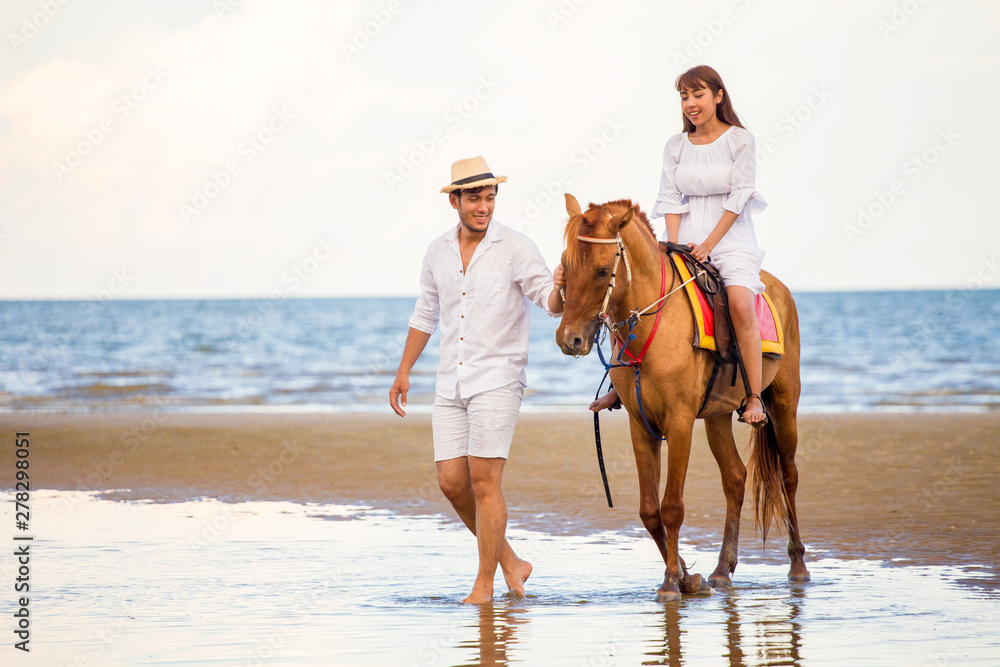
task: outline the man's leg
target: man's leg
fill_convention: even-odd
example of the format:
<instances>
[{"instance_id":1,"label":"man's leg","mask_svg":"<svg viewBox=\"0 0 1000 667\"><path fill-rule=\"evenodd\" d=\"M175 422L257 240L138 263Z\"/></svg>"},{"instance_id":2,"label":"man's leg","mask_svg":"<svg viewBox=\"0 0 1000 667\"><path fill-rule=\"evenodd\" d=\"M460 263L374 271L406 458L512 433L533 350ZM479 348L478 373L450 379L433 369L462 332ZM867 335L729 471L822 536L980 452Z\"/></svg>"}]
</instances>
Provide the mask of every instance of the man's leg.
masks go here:
<instances>
[{"instance_id":1,"label":"man's leg","mask_svg":"<svg viewBox=\"0 0 1000 667\"><path fill-rule=\"evenodd\" d=\"M438 479L440 488L467 527L478 539L477 518L477 498L474 490L470 468L470 457L461 457L437 462ZM499 563L503 571L505 580L510 591L519 596L524 596L524 583L531 574L532 567L530 563L518 557L501 532L502 539L500 548ZM496 459L503 463L505 459ZM506 517L506 506L503 513ZM492 578L490 588L492 589Z\"/></svg>"},{"instance_id":2,"label":"man's leg","mask_svg":"<svg viewBox=\"0 0 1000 667\"><path fill-rule=\"evenodd\" d=\"M507 510L501 489L502 472L506 460L502 458L483 458L469 456L469 467L476 507L476 531L479 553L479 570L471 594L463 602L477 604L491 601L493 597L493 584L505 537L507 518Z\"/></svg>"}]
</instances>

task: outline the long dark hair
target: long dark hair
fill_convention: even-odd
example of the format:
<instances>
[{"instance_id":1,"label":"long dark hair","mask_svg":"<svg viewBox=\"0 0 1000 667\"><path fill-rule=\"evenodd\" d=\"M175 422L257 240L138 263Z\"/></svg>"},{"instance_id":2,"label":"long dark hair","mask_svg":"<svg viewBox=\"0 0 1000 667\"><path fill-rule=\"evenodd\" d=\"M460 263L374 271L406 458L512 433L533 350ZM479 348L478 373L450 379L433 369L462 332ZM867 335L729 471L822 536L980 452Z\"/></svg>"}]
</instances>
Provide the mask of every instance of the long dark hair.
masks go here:
<instances>
[{"instance_id":1,"label":"long dark hair","mask_svg":"<svg viewBox=\"0 0 1000 667\"><path fill-rule=\"evenodd\" d=\"M695 90L707 87L711 92L713 97L717 95L719 90L723 90L723 98L716 108L716 116L726 124L744 128L737 115L731 102L729 94L719 74L712 67L705 65L700 65L692 68L683 73L675 80L675 89L681 93L684 89ZM695 127L688 117L682 113L682 119L684 131L691 134L695 131Z\"/></svg>"}]
</instances>

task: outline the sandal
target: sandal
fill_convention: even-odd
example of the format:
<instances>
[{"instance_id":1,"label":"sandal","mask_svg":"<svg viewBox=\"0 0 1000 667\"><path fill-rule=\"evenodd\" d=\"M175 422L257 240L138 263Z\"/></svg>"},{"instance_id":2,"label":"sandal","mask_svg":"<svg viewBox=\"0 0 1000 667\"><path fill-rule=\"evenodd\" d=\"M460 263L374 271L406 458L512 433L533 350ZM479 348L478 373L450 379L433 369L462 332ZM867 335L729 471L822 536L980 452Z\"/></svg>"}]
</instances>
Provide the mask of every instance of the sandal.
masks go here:
<instances>
[{"instance_id":1,"label":"sandal","mask_svg":"<svg viewBox=\"0 0 1000 667\"><path fill-rule=\"evenodd\" d=\"M764 419L750 426L757 428L765 426L768 422L768 418L763 400L759 395L751 393L744 397L740 405L736 410L738 417L738 421L742 423L748 423L743 416L746 409L748 400L751 398L757 398L761 405L761 410L764 414Z\"/></svg>"}]
</instances>

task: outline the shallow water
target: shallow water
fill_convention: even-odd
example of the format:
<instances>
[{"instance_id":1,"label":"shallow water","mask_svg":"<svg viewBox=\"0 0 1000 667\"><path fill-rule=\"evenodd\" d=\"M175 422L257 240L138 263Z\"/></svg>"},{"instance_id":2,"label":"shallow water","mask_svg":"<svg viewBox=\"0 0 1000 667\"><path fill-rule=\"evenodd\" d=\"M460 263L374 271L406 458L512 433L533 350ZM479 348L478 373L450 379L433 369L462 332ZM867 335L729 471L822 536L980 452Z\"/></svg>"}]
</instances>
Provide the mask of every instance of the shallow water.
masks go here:
<instances>
[{"instance_id":1,"label":"shallow water","mask_svg":"<svg viewBox=\"0 0 1000 667\"><path fill-rule=\"evenodd\" d=\"M566 537L509 529L511 545L535 566L525 601L498 597L496 604L476 608L459 604L471 585L476 562L474 538L461 527L438 517L402 517L365 508L269 502L226 504L211 500L167 504L106 502L87 492L32 493L31 654L23 654L9 646L13 621L5 613L3 664L46 665L464 665L468 664L705 665L995 665L1000 663L1000 598L957 583L966 573L955 567L888 567L876 562L814 557L809 561L813 582L793 585L785 580L787 564L773 558L740 564L731 590L664 605L652 602L652 592L662 577L662 565L651 539L608 533ZM709 574L717 554L686 545L681 552L694 571ZM13 607L14 561L9 555L0 562L4 608ZM13 508L5 503L3 525L13 525Z\"/></svg>"}]
</instances>

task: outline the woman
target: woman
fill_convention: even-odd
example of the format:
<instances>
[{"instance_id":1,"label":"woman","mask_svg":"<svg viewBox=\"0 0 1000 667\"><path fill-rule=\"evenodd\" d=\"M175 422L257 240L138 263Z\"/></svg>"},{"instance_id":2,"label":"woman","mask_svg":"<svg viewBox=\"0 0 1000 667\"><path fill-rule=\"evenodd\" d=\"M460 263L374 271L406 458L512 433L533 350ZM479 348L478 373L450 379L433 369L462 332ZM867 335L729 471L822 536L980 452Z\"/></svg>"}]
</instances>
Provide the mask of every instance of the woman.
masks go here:
<instances>
[{"instance_id":1,"label":"woman","mask_svg":"<svg viewBox=\"0 0 1000 667\"><path fill-rule=\"evenodd\" d=\"M702 65L689 70L676 79L675 86L680 95L684 132L670 138L665 147L659 194L653 209L653 218L664 216L666 225L662 241L686 244L696 259L705 262L709 255L725 281L732 321L752 392L745 400L740 420L757 427L766 424L767 419L761 399L761 343L754 305L755 296L765 291L759 275L764 252L757 246L751 215L765 209L767 203L755 190L755 140L739 121L720 76L713 68ZM618 403L617 393L613 390L590 405L594 412Z\"/></svg>"}]
</instances>

